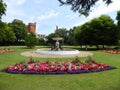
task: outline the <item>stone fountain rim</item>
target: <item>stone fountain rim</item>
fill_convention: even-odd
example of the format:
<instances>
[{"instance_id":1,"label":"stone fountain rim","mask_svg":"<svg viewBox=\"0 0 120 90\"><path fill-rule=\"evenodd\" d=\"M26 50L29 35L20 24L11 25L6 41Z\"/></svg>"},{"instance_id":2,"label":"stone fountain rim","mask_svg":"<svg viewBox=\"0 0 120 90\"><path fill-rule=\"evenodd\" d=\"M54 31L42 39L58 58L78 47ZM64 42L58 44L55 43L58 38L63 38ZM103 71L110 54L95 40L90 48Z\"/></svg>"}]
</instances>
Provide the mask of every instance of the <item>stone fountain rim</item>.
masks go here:
<instances>
[{"instance_id":1,"label":"stone fountain rim","mask_svg":"<svg viewBox=\"0 0 120 90\"><path fill-rule=\"evenodd\" d=\"M34 52L36 51L28 51L26 52L22 52L21 54L22 56L31 57L44 58L75 58L76 56L81 57L86 57L94 55L92 54L94 53L83 51L79 51L80 53L76 55L48 55L38 54Z\"/></svg>"}]
</instances>

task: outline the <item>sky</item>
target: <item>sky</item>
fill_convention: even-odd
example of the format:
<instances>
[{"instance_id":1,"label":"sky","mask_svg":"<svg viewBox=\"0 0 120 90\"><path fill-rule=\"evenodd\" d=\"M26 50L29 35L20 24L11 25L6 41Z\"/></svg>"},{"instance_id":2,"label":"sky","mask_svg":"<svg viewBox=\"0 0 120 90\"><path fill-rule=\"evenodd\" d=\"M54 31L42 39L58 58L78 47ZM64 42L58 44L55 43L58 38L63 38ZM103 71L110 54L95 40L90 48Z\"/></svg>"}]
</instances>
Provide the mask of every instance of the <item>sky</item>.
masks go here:
<instances>
[{"instance_id":1,"label":"sky","mask_svg":"<svg viewBox=\"0 0 120 90\"><path fill-rule=\"evenodd\" d=\"M93 7L92 6L92 11L91 11L89 16L87 17L84 16L79 14L79 13L71 11L71 6L66 6L68 5L62 6L60 6L60 4L58 0L5 0L3 1L7 4L7 8L6 15L5 14L2 18L2 22L3 21L8 23L11 22L15 19L23 20L23 21L26 25L30 22L34 23L35 21L36 23L36 33L41 34L47 35L54 32L56 28L57 25L59 29L60 28L66 28L68 30L73 27L76 26L83 24L86 22L92 20L90 19L96 18L102 15L109 15L116 23L115 19L116 20L117 11L119 11L120 9L120 0L113 0L113 3L107 6L107 5L102 2L102 0L98 0L100 1Z\"/></svg>"}]
</instances>

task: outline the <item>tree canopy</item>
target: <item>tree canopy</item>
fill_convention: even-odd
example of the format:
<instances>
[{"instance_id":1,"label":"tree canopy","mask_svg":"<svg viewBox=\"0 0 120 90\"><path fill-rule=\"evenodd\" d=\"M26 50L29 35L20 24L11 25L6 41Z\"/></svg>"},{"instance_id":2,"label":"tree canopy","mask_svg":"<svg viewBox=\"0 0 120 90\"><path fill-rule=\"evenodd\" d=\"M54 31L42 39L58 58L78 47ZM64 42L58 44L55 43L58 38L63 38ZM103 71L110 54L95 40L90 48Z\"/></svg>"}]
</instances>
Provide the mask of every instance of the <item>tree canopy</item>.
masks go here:
<instances>
[{"instance_id":1,"label":"tree canopy","mask_svg":"<svg viewBox=\"0 0 120 90\"><path fill-rule=\"evenodd\" d=\"M82 45L96 45L98 49L98 45L103 45L104 48L104 45L116 45L117 43L117 38L118 40L117 36L118 32L117 34L116 25L115 26L114 22L109 16L105 15L101 15L99 18L95 18L93 19L89 22L87 22L79 27L76 27L75 32L75 37L79 44Z\"/></svg>"},{"instance_id":2,"label":"tree canopy","mask_svg":"<svg viewBox=\"0 0 120 90\"><path fill-rule=\"evenodd\" d=\"M1 21L0 22L0 42L4 43L9 42L13 42L15 39L16 38L14 33L12 29L8 26L8 24Z\"/></svg>"},{"instance_id":3,"label":"tree canopy","mask_svg":"<svg viewBox=\"0 0 120 90\"><path fill-rule=\"evenodd\" d=\"M88 16L92 6L93 6L100 0L57 0L61 3L61 7L63 5L70 5L71 6L71 10L75 12L77 11L82 15ZM104 2L108 5L113 1L111 0L103 0L103 2Z\"/></svg>"},{"instance_id":4,"label":"tree canopy","mask_svg":"<svg viewBox=\"0 0 120 90\"><path fill-rule=\"evenodd\" d=\"M32 33L28 33L25 39L25 43L28 48L34 48L36 44L37 46L38 42L38 39L37 39L35 34L31 32Z\"/></svg>"},{"instance_id":5,"label":"tree canopy","mask_svg":"<svg viewBox=\"0 0 120 90\"><path fill-rule=\"evenodd\" d=\"M117 29L119 34L118 35L119 41L120 39L120 11L117 12L117 18L116 16L117 22Z\"/></svg>"},{"instance_id":6,"label":"tree canopy","mask_svg":"<svg viewBox=\"0 0 120 90\"><path fill-rule=\"evenodd\" d=\"M16 42L18 42L22 40L25 40L25 38L27 34L26 29L26 25L24 23L20 22L14 22L7 24L11 27L15 34L16 38Z\"/></svg>"},{"instance_id":7,"label":"tree canopy","mask_svg":"<svg viewBox=\"0 0 120 90\"><path fill-rule=\"evenodd\" d=\"M2 15L5 15L6 7L7 5L2 1L4 0L0 0L0 20L2 17Z\"/></svg>"}]
</instances>

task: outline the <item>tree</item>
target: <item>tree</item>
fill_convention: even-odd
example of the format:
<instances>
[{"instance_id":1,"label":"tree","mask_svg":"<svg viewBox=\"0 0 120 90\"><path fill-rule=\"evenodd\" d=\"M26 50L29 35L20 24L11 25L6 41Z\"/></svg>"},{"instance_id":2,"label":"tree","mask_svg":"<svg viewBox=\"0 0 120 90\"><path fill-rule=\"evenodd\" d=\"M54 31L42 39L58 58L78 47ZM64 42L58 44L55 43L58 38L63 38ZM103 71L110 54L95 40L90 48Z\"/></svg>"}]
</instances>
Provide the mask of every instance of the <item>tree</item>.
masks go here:
<instances>
[{"instance_id":1,"label":"tree","mask_svg":"<svg viewBox=\"0 0 120 90\"><path fill-rule=\"evenodd\" d=\"M5 31L4 29L5 27L4 23L0 20L0 43L5 37L5 33L4 35Z\"/></svg>"},{"instance_id":2,"label":"tree","mask_svg":"<svg viewBox=\"0 0 120 90\"><path fill-rule=\"evenodd\" d=\"M8 43L9 42L13 42L15 39L16 38L14 33L12 29L8 26L8 24L0 21L0 27L1 25L0 32L0 42L4 45Z\"/></svg>"},{"instance_id":3,"label":"tree","mask_svg":"<svg viewBox=\"0 0 120 90\"><path fill-rule=\"evenodd\" d=\"M101 33L102 37L99 37L99 38L102 43L100 44L105 45L103 44L108 45L116 45L117 44L118 36L117 38L118 34L117 29L115 23L114 25L114 21L111 19L112 18L106 15L102 15L98 18L100 21L100 26L99 30L100 28L99 32L101 29ZM111 38L111 36L112 36L112 37Z\"/></svg>"},{"instance_id":4,"label":"tree","mask_svg":"<svg viewBox=\"0 0 120 90\"><path fill-rule=\"evenodd\" d=\"M78 27L74 27L74 39L75 39L77 44L82 45L84 44L82 43L80 38L81 36L80 37L81 30L81 26L76 26Z\"/></svg>"},{"instance_id":5,"label":"tree","mask_svg":"<svg viewBox=\"0 0 120 90\"><path fill-rule=\"evenodd\" d=\"M55 30L55 37L62 37L64 41L64 44L67 44L68 38L68 34L69 34L66 28L57 28L59 29ZM63 43L62 41L61 43Z\"/></svg>"},{"instance_id":6,"label":"tree","mask_svg":"<svg viewBox=\"0 0 120 90\"><path fill-rule=\"evenodd\" d=\"M5 15L6 7L7 5L2 1L4 0L0 0L0 21L2 17L2 15Z\"/></svg>"},{"instance_id":7,"label":"tree","mask_svg":"<svg viewBox=\"0 0 120 90\"><path fill-rule=\"evenodd\" d=\"M43 38L39 38L39 44L41 45L45 45L46 43L46 42Z\"/></svg>"},{"instance_id":8,"label":"tree","mask_svg":"<svg viewBox=\"0 0 120 90\"><path fill-rule=\"evenodd\" d=\"M55 33L53 33L49 34L46 38L47 38L47 45L54 45L55 43L55 41L51 38L55 37Z\"/></svg>"},{"instance_id":9,"label":"tree","mask_svg":"<svg viewBox=\"0 0 120 90\"><path fill-rule=\"evenodd\" d=\"M117 29L119 34L118 35L119 41L120 39L120 10L119 12L118 10L116 19L117 21Z\"/></svg>"},{"instance_id":10,"label":"tree","mask_svg":"<svg viewBox=\"0 0 120 90\"><path fill-rule=\"evenodd\" d=\"M70 5L71 6L71 10L75 12L77 11L81 14L87 16L88 16L92 6L93 6L100 0L57 0L61 3L61 7L63 5ZM111 0L103 0L103 2L104 2L108 5L113 1Z\"/></svg>"},{"instance_id":11,"label":"tree","mask_svg":"<svg viewBox=\"0 0 120 90\"><path fill-rule=\"evenodd\" d=\"M66 43L69 45L73 45L75 43L74 38L74 28L67 31L67 36L66 39L67 37Z\"/></svg>"},{"instance_id":12,"label":"tree","mask_svg":"<svg viewBox=\"0 0 120 90\"><path fill-rule=\"evenodd\" d=\"M86 22L86 23L82 25L75 28L75 31L74 36L77 41L78 44L81 45L82 48L82 45L85 45L87 49L87 45L91 45L91 41L90 40L92 36L92 33L90 29L90 22Z\"/></svg>"},{"instance_id":13,"label":"tree","mask_svg":"<svg viewBox=\"0 0 120 90\"><path fill-rule=\"evenodd\" d=\"M33 33L28 33L25 39L25 43L28 48L34 48L36 44L37 46L38 43L38 39L37 39L35 34Z\"/></svg>"},{"instance_id":14,"label":"tree","mask_svg":"<svg viewBox=\"0 0 120 90\"><path fill-rule=\"evenodd\" d=\"M26 25L24 23L20 22L13 22L8 24L12 29L14 32L16 37L16 41L15 42L17 43L25 40L25 38L27 34L26 29Z\"/></svg>"},{"instance_id":15,"label":"tree","mask_svg":"<svg viewBox=\"0 0 120 90\"><path fill-rule=\"evenodd\" d=\"M118 10L116 19L117 21L117 25L118 37L118 41L117 48L120 49L120 10L119 12Z\"/></svg>"},{"instance_id":16,"label":"tree","mask_svg":"<svg viewBox=\"0 0 120 90\"><path fill-rule=\"evenodd\" d=\"M104 45L116 45L117 41L117 35L116 24L115 26L114 22L109 16L105 15L102 15L98 18L96 18L92 20L91 21L90 27L91 27L94 34L93 33L94 40L93 38L94 44L95 45L97 46L97 50L99 48L98 45L103 45L103 49L104 47Z\"/></svg>"},{"instance_id":17,"label":"tree","mask_svg":"<svg viewBox=\"0 0 120 90\"><path fill-rule=\"evenodd\" d=\"M75 35L79 44L82 45L96 45L97 49L99 48L99 45L103 45L103 49L104 47L104 45L116 45L117 41L117 35L116 24L115 26L114 22L109 16L105 15L101 15L99 18L95 18L90 21L91 22L86 22L85 24L81 25L81 27L80 28L76 28Z\"/></svg>"}]
</instances>

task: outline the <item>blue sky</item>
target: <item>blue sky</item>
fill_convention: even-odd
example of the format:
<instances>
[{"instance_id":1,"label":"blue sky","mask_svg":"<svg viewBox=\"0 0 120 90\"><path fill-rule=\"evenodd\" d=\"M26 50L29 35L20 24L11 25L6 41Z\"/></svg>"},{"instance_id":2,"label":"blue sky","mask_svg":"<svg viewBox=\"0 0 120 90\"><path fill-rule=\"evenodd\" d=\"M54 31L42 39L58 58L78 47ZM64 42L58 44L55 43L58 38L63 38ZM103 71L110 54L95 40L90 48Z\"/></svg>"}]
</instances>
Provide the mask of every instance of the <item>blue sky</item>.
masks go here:
<instances>
[{"instance_id":1,"label":"blue sky","mask_svg":"<svg viewBox=\"0 0 120 90\"><path fill-rule=\"evenodd\" d=\"M79 16L79 13L75 13L69 9L72 7L68 6L61 6L60 8L60 2L59 4L58 0L4 0L4 1L7 5L7 7L6 16L3 16L2 19L5 22L12 22L14 18L15 19L19 19L24 21L23 22L27 25L30 22L36 22L37 24L36 33L48 35L49 33L53 33L56 27L56 25L60 28L64 28L69 29L75 26L81 25L82 24L96 17L98 17L103 14L108 15L113 19L115 20L117 11L120 10L120 0L113 0L113 3L108 6L103 3L102 0L99 0L99 1L96 6L95 5L92 9L92 11L88 17L83 16Z\"/></svg>"}]
</instances>

